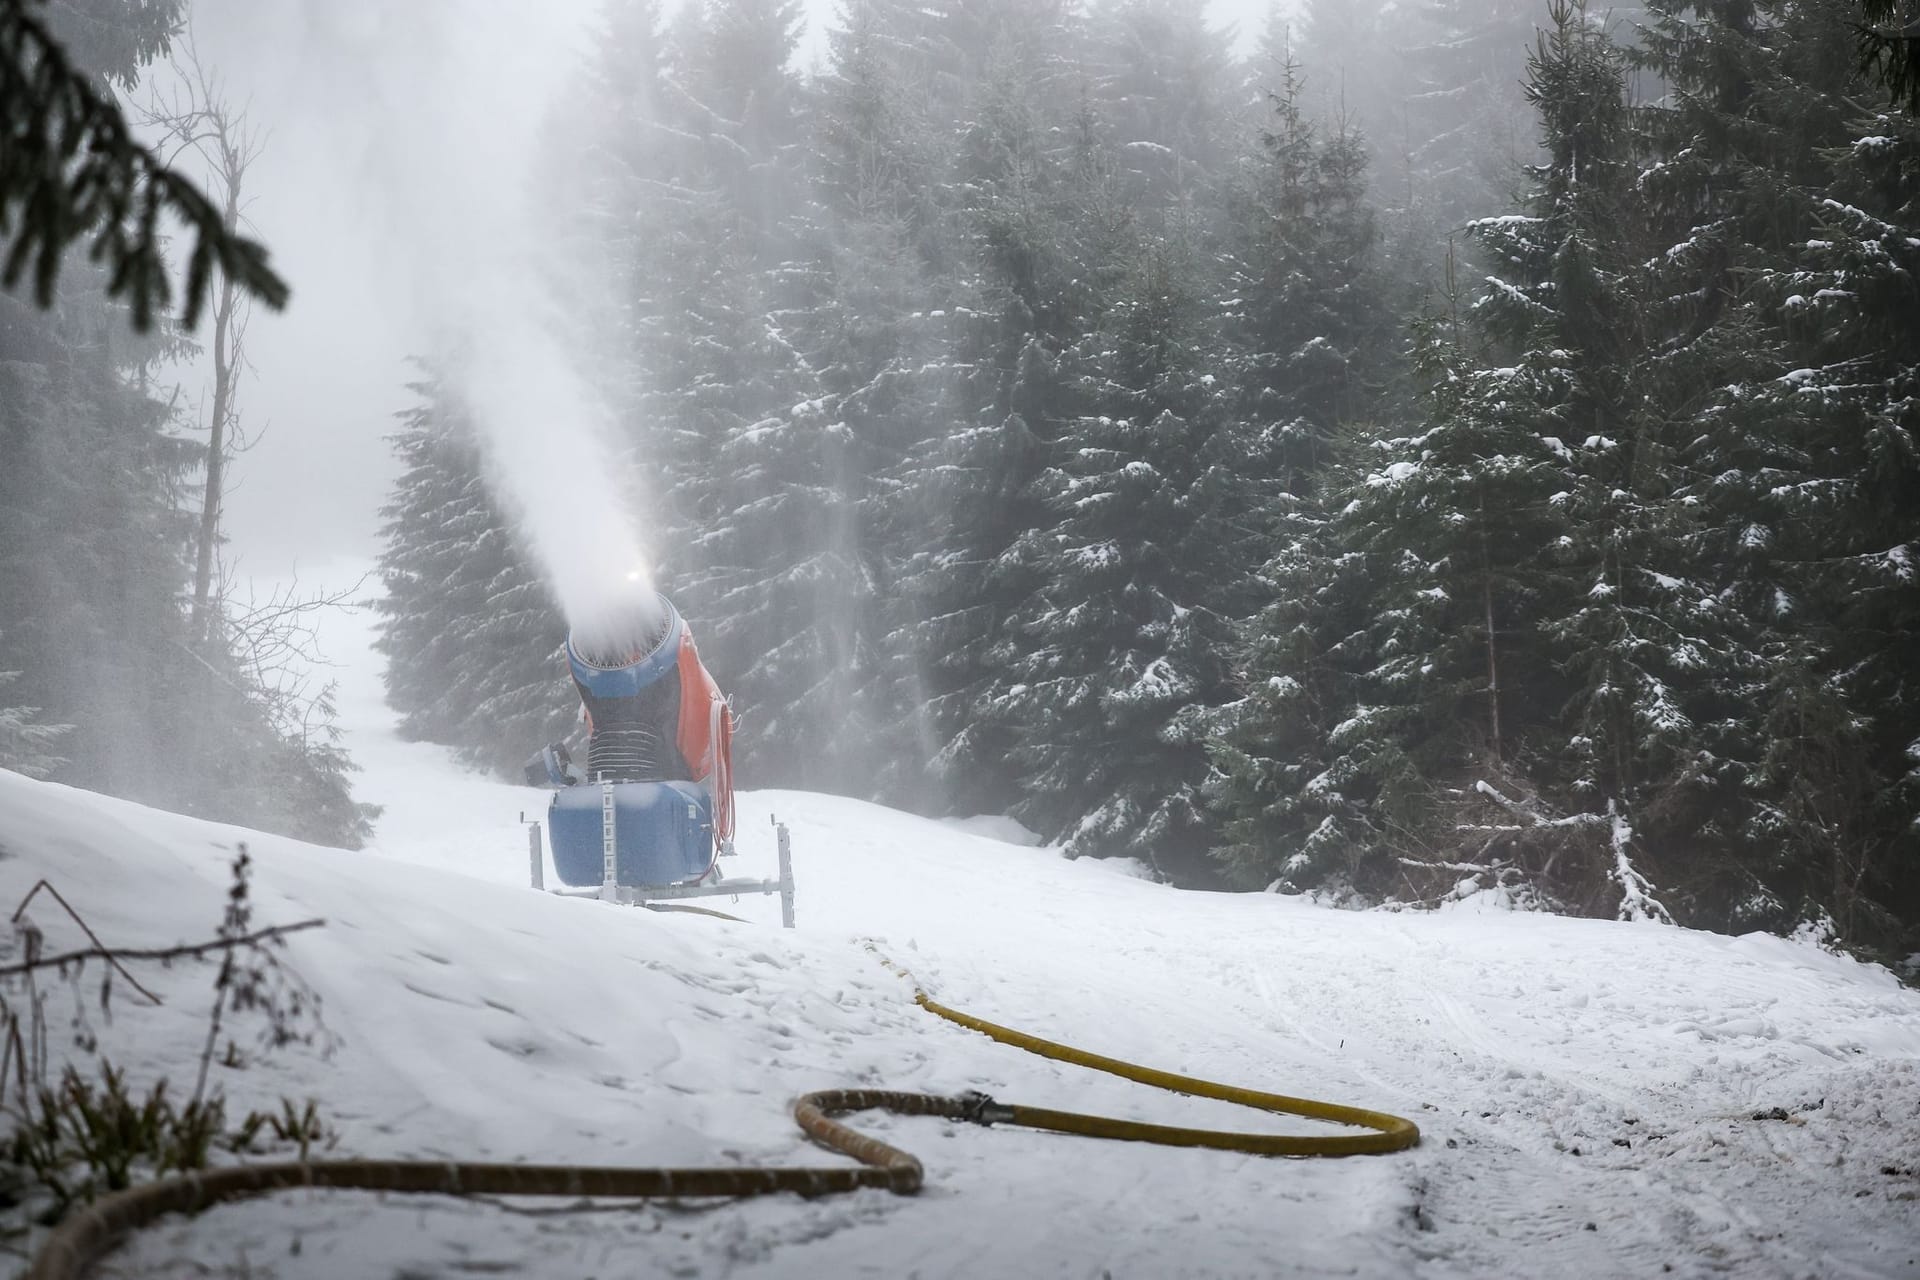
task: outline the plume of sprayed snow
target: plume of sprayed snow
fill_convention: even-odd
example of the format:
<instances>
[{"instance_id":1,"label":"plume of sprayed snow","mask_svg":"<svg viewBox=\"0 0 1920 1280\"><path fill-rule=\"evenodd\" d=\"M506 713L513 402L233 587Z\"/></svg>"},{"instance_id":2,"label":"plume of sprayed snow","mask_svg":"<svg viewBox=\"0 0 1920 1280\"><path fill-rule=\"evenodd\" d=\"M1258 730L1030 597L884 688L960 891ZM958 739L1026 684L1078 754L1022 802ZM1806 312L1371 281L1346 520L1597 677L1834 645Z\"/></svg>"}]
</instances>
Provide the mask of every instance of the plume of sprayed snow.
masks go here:
<instances>
[{"instance_id":1,"label":"plume of sprayed snow","mask_svg":"<svg viewBox=\"0 0 1920 1280\"><path fill-rule=\"evenodd\" d=\"M459 396L485 447L489 485L514 521L578 641L604 652L638 640L636 625L651 635L659 620L648 558L619 478L624 467L606 407L560 337L566 328L532 280L502 289L499 305L468 324L457 354L445 357L447 381Z\"/></svg>"},{"instance_id":2,"label":"plume of sprayed snow","mask_svg":"<svg viewBox=\"0 0 1920 1280\"><path fill-rule=\"evenodd\" d=\"M642 621L651 627L660 617L630 480L632 463L616 449L611 411L582 355L604 324L592 284L612 274L579 260L583 242L563 224L577 193L554 157L585 148L553 123L567 86L577 80L598 6L595 0L506 0L481 6L445 0L248 0L225 19L267 60L299 50L287 73L299 81L301 148L330 167L349 203L335 215L365 231L369 259L443 386L467 411L487 460L486 479L577 635L609 646Z\"/></svg>"}]
</instances>

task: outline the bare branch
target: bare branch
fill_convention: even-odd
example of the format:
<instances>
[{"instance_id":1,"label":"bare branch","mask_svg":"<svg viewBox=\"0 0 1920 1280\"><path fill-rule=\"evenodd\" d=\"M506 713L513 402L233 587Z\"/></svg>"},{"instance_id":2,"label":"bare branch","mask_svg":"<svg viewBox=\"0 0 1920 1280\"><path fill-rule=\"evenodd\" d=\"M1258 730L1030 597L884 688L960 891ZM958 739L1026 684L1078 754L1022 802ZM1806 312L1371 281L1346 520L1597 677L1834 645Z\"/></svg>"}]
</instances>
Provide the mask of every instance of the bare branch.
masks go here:
<instances>
[{"instance_id":1,"label":"bare branch","mask_svg":"<svg viewBox=\"0 0 1920 1280\"><path fill-rule=\"evenodd\" d=\"M30 903L43 889L54 898L70 917L94 944L93 953L107 960L135 990L156 1005L162 1004L161 999L143 986L120 964L113 951L107 947L77 911L50 882L42 877L25 895L11 918L12 923L19 924ZM36 967L40 967L37 955L31 954L24 967L2 971L0 973L27 972Z\"/></svg>"},{"instance_id":2,"label":"bare branch","mask_svg":"<svg viewBox=\"0 0 1920 1280\"><path fill-rule=\"evenodd\" d=\"M1463 873L1497 875L1503 871L1511 869L1505 864L1483 864L1447 861L1431 861L1400 856L1395 859L1400 865L1425 869L1455 871Z\"/></svg>"},{"instance_id":3,"label":"bare branch","mask_svg":"<svg viewBox=\"0 0 1920 1280\"><path fill-rule=\"evenodd\" d=\"M95 958L117 961L163 962L200 957L218 952L227 952L325 925L324 918L313 918L289 924L267 927L242 935L165 948L111 948L101 945L0 967L0 979L48 969L54 969Z\"/></svg>"},{"instance_id":4,"label":"bare branch","mask_svg":"<svg viewBox=\"0 0 1920 1280\"><path fill-rule=\"evenodd\" d=\"M1582 813L1549 819L1522 802L1508 798L1490 784L1482 780L1474 783L1474 790L1525 821L1529 828L1544 828L1609 825L1610 819L1604 814ZM1500 828L1474 828L1486 830L1497 830Z\"/></svg>"}]
</instances>

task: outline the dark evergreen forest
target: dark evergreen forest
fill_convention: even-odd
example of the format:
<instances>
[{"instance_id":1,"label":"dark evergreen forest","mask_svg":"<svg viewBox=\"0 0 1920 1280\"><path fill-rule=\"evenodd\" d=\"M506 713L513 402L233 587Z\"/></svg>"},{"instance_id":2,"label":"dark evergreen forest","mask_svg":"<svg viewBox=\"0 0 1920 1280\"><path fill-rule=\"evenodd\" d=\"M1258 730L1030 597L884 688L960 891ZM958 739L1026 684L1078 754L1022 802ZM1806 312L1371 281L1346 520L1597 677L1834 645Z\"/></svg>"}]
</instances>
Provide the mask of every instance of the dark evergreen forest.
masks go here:
<instances>
[{"instance_id":1,"label":"dark evergreen forest","mask_svg":"<svg viewBox=\"0 0 1920 1280\"><path fill-rule=\"evenodd\" d=\"M59 273L42 308L33 288L0 292L0 767L127 797L147 804L329 844L359 847L372 813L351 798L349 762L334 726L331 690L304 673L310 615L320 601L291 591L256 600L209 574L204 598L195 593L199 545L213 552L218 522L201 531L210 444L179 383L177 365L202 339L172 322L153 320L153 280L123 265L136 249L120 246L111 265L84 249L57 250L88 230L79 210L50 206L44 187L15 220L0 219L23 263L38 234L49 236ZM92 0L45 9L48 28L106 102L134 87L143 69L168 53L185 14L181 0ZM36 122L18 116L9 80L4 174L9 194L37 176L26 146Z\"/></svg>"},{"instance_id":2,"label":"dark evergreen forest","mask_svg":"<svg viewBox=\"0 0 1920 1280\"><path fill-rule=\"evenodd\" d=\"M616 2L556 138L580 150L574 250L611 267L618 316L592 352L625 433L615 467L645 505L660 575L736 703L743 785L825 788L931 812L1011 812L1075 854L1140 857L1174 882L1310 890L1348 901L1432 902L1488 888L1552 909L1736 930L1814 928L1882 955L1920 946L1920 454L1920 129L1859 62L1856 6L1839 0L1720 0L1587 10L1568 0L1315 0L1243 58L1183 0L849 0L821 67L795 67L796 0L710 0L667 14L652 0ZM408 470L386 514L390 688L412 731L502 770L568 726L572 702L555 653L564 628L486 490L477 443L430 370L396 440Z\"/></svg>"}]
</instances>

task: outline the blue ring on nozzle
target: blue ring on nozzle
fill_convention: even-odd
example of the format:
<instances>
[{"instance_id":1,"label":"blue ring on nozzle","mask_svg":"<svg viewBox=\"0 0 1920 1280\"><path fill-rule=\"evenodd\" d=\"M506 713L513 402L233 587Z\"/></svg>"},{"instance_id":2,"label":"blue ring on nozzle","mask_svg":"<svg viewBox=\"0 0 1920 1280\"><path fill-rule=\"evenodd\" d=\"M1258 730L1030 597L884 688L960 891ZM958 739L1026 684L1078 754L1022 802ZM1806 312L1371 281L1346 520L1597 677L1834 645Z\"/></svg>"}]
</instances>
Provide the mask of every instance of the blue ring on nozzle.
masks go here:
<instances>
[{"instance_id":1,"label":"blue ring on nozzle","mask_svg":"<svg viewBox=\"0 0 1920 1280\"><path fill-rule=\"evenodd\" d=\"M580 685L596 698L609 699L632 697L660 679L676 667L684 625L682 618L664 594L655 596L666 613L668 621L665 634L653 650L629 664L618 668L599 667L588 662L576 651L571 631L566 640L566 652L573 675Z\"/></svg>"}]
</instances>

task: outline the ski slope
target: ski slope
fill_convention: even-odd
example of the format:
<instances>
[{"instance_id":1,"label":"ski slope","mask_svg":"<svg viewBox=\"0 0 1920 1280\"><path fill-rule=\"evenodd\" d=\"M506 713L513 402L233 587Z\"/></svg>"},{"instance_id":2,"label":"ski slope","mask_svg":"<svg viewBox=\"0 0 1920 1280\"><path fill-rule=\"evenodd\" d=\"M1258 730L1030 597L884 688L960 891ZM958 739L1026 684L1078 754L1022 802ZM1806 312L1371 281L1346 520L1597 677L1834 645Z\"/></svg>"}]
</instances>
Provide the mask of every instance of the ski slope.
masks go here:
<instances>
[{"instance_id":1,"label":"ski slope","mask_svg":"<svg viewBox=\"0 0 1920 1280\"><path fill-rule=\"evenodd\" d=\"M841 1158L810 1146L786 1116L789 1099L810 1089L857 1085L943 1092L980 1088L1004 1100L1206 1127L1312 1131L1298 1122L1165 1094L1020 1053L924 1014L864 944L870 940L949 1005L1052 1038L1180 1073L1395 1112L1419 1122L1425 1141L1412 1153L1341 1160L1273 1160L866 1114L855 1123L926 1163L923 1194L581 1207L328 1192L289 1193L158 1225L132 1241L102 1275L286 1277L1259 1276L1920 1276L1920 997L1882 971L1791 941L1519 914L1471 903L1437 913L1343 913L1284 896L1175 892L1113 866L994 838L1012 825L935 823L844 798L768 790L744 795L738 876L772 874L772 815L792 828L800 927L781 931L774 898L717 903L750 923L651 913L531 892L523 827L546 797L464 774L435 749L397 741L357 621L331 634L364 797L387 806L373 850L354 854L221 827L0 772L0 906L46 875L110 942L150 946L209 936L219 919L233 845L245 840L256 860L256 923L324 916L327 928L293 937L286 957L322 995L332 1054L287 1047L217 1074L237 1107L318 1096L347 1155L665 1165L816 1164ZM115 1061L190 1083L206 1024L211 967L143 971L167 1003L156 1010L119 993L101 1042ZM36 906L52 946L79 935Z\"/></svg>"}]
</instances>

